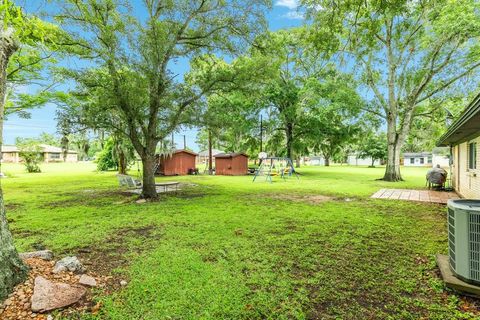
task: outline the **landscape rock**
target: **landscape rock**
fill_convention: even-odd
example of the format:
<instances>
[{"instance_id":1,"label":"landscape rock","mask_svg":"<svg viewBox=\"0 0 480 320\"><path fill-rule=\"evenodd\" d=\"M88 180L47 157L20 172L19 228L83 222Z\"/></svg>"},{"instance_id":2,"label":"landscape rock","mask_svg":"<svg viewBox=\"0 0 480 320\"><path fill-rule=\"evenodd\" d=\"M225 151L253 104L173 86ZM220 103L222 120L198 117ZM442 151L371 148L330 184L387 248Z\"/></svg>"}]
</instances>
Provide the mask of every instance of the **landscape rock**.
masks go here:
<instances>
[{"instance_id":1,"label":"landscape rock","mask_svg":"<svg viewBox=\"0 0 480 320\"><path fill-rule=\"evenodd\" d=\"M45 312L65 307L73 304L79 301L86 293L86 288L79 286L73 286L68 284L52 282L40 276L35 278L34 291L31 301L31 310L34 312Z\"/></svg>"},{"instance_id":2,"label":"landscape rock","mask_svg":"<svg viewBox=\"0 0 480 320\"><path fill-rule=\"evenodd\" d=\"M127 281L123 280L121 280L120 283L121 286L126 286L128 284Z\"/></svg>"},{"instance_id":3,"label":"landscape rock","mask_svg":"<svg viewBox=\"0 0 480 320\"><path fill-rule=\"evenodd\" d=\"M53 252L49 250L41 250L39 251L29 252L21 253L19 254L20 258L24 259L37 258L49 261L53 259Z\"/></svg>"},{"instance_id":4,"label":"landscape rock","mask_svg":"<svg viewBox=\"0 0 480 320\"><path fill-rule=\"evenodd\" d=\"M138 204L142 204L147 202L146 199L140 199L135 202Z\"/></svg>"},{"instance_id":5,"label":"landscape rock","mask_svg":"<svg viewBox=\"0 0 480 320\"><path fill-rule=\"evenodd\" d=\"M67 270L72 272L83 273L85 270L84 266L80 262L77 257L73 256L69 257L66 257L62 259L56 263L53 269L53 273L57 273L62 272Z\"/></svg>"},{"instance_id":6,"label":"landscape rock","mask_svg":"<svg viewBox=\"0 0 480 320\"><path fill-rule=\"evenodd\" d=\"M84 274L80 277L79 282L80 284L91 287L95 287L97 286L97 282L96 282L95 278L92 277L88 275Z\"/></svg>"}]
</instances>

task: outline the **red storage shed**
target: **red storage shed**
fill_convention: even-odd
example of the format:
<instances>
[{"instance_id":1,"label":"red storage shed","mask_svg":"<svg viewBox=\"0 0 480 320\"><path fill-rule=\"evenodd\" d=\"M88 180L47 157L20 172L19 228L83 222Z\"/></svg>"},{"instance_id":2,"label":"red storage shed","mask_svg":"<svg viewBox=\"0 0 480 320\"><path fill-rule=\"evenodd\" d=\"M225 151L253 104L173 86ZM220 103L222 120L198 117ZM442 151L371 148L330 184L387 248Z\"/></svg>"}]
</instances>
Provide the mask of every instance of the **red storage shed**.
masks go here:
<instances>
[{"instance_id":1,"label":"red storage shed","mask_svg":"<svg viewBox=\"0 0 480 320\"><path fill-rule=\"evenodd\" d=\"M196 168L196 158L197 154L191 151L187 150L176 150L173 154L164 156L158 156L159 165L157 169L156 174L168 176L175 175L186 175L190 172Z\"/></svg>"},{"instance_id":2,"label":"red storage shed","mask_svg":"<svg viewBox=\"0 0 480 320\"><path fill-rule=\"evenodd\" d=\"M248 172L248 156L243 153L221 153L214 156L215 158L215 175L246 175Z\"/></svg>"}]
</instances>

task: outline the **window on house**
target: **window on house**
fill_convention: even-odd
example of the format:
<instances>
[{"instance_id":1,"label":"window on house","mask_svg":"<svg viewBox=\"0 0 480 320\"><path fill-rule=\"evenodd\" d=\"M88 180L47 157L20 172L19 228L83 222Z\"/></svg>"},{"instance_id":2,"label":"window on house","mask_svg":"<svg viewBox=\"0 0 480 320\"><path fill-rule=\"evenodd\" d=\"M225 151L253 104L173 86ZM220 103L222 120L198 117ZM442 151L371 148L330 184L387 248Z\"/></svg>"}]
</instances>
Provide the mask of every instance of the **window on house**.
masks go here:
<instances>
[{"instance_id":1,"label":"window on house","mask_svg":"<svg viewBox=\"0 0 480 320\"><path fill-rule=\"evenodd\" d=\"M422 158L424 157L420 158L420 164L424 164L424 158Z\"/></svg>"},{"instance_id":2,"label":"window on house","mask_svg":"<svg viewBox=\"0 0 480 320\"><path fill-rule=\"evenodd\" d=\"M469 169L476 169L477 155L477 146L476 142L470 142L468 146L468 165Z\"/></svg>"},{"instance_id":3,"label":"window on house","mask_svg":"<svg viewBox=\"0 0 480 320\"><path fill-rule=\"evenodd\" d=\"M51 153L50 155L50 159L60 159L60 153Z\"/></svg>"},{"instance_id":4,"label":"window on house","mask_svg":"<svg viewBox=\"0 0 480 320\"><path fill-rule=\"evenodd\" d=\"M414 164L415 163L415 159L414 158L410 158L410 164Z\"/></svg>"},{"instance_id":5,"label":"window on house","mask_svg":"<svg viewBox=\"0 0 480 320\"><path fill-rule=\"evenodd\" d=\"M428 161L427 159L428 163L428 164L432 164L433 160L432 162L432 157L428 157Z\"/></svg>"}]
</instances>

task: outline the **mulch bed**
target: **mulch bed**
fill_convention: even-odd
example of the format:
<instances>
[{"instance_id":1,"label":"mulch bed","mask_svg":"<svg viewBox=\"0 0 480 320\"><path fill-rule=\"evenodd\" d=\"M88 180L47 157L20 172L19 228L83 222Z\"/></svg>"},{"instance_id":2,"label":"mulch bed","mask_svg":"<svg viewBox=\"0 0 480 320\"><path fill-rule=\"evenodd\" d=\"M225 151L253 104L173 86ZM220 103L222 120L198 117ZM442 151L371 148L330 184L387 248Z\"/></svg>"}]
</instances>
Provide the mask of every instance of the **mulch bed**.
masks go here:
<instances>
[{"instance_id":1,"label":"mulch bed","mask_svg":"<svg viewBox=\"0 0 480 320\"><path fill-rule=\"evenodd\" d=\"M6 301L0 307L0 319L5 320L21 320L25 319L44 320L48 318L48 313L44 314L35 313L31 311L31 298L33 294L34 285L34 281L37 276L41 276L52 281L65 283L73 285L78 284L80 275L69 272L63 272L55 274L52 271L56 261L47 261L35 258L25 259L25 263L30 267L28 278L25 282L20 284L15 287L14 292L10 294ZM87 312L95 314L100 308L100 304L93 303L91 290L87 288L87 293L85 297L76 304L62 310L55 312L55 317L50 317L49 319L59 319L69 314ZM111 277L105 276L99 276L95 274L87 273L96 279L98 288L103 288L111 281Z\"/></svg>"}]
</instances>

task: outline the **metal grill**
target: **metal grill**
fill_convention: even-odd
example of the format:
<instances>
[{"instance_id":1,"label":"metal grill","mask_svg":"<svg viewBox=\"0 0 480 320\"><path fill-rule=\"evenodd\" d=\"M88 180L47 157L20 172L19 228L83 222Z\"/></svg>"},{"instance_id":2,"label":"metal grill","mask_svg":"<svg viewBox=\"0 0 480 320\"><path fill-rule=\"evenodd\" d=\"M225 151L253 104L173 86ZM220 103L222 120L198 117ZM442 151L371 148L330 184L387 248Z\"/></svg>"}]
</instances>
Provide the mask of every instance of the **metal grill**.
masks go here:
<instances>
[{"instance_id":1,"label":"metal grill","mask_svg":"<svg viewBox=\"0 0 480 320\"><path fill-rule=\"evenodd\" d=\"M455 248L455 213L453 209L448 208L448 228L449 256L450 265L453 270L456 270Z\"/></svg>"},{"instance_id":2,"label":"metal grill","mask_svg":"<svg viewBox=\"0 0 480 320\"><path fill-rule=\"evenodd\" d=\"M470 278L473 280L480 281L480 214L469 212L468 216L469 222L469 256L470 274Z\"/></svg>"}]
</instances>

